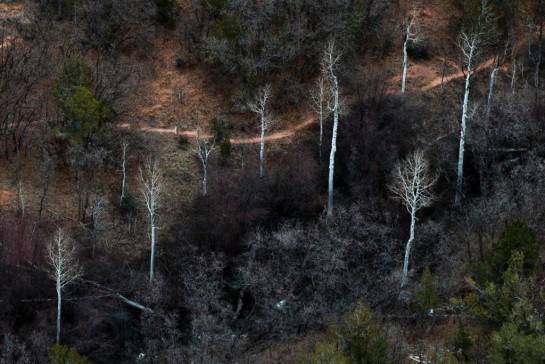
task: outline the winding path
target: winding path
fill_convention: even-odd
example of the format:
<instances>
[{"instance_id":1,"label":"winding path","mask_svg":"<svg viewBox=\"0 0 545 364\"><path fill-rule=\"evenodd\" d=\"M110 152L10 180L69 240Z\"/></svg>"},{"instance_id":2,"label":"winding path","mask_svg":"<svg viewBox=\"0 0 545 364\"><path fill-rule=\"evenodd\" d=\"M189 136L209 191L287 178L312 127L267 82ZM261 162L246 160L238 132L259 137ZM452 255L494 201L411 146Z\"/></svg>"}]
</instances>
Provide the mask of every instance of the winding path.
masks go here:
<instances>
[{"instance_id":1,"label":"winding path","mask_svg":"<svg viewBox=\"0 0 545 364\"><path fill-rule=\"evenodd\" d=\"M265 141L272 141L291 137L298 131L307 127L316 121L314 117L308 117L305 121L296 125L270 134L265 137ZM457 79L465 76L463 72L459 71L460 72L445 76L439 76L433 79L424 86L414 89L414 91L424 92ZM176 127L168 129L143 126L138 130L157 133L164 133L182 135L195 138L197 134L196 131L179 131ZM249 137L247 138L231 138L231 144L253 144L260 143L260 137ZM477 72L478 72L491 67L495 60L494 58L490 58L484 63L477 67ZM130 128L129 124L122 124L121 127ZM394 91L389 90L388 93L394 93ZM208 135L204 135L202 136L209 137Z\"/></svg>"}]
</instances>

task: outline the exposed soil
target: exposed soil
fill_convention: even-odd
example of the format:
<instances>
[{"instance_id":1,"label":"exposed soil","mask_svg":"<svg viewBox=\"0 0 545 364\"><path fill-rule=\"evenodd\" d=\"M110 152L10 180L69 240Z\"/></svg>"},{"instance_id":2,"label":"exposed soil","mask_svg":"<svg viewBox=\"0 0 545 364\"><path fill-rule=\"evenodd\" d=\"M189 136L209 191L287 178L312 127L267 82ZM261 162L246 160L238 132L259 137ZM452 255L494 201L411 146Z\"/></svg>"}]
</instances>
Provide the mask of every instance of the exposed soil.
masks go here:
<instances>
[{"instance_id":1,"label":"exposed soil","mask_svg":"<svg viewBox=\"0 0 545 364\"><path fill-rule=\"evenodd\" d=\"M412 86L407 87L408 92L424 92L448 83L454 80L465 77L464 73L460 71L444 75L437 76L437 72L430 66L422 63L418 63L409 67L409 81L412 77L413 80L407 83ZM264 137L265 141L272 141L291 137L298 131L307 127L316 121L316 118L312 116L307 116L303 122L279 131L269 134ZM181 130L177 126L170 128L153 127L145 125L141 125L138 129L146 132L157 133L168 133L182 135L194 138L198 135L196 131ZM251 144L260 143L260 137L236 138L231 138L231 144ZM393 87L401 81L400 76L394 76L388 82L389 85L387 93L393 93L398 92L398 87ZM479 72L492 66L496 58L491 58L479 66L477 70ZM447 60L446 63L452 67L455 63ZM127 122L120 127L131 127ZM155 108L160 109L162 104L156 104ZM163 90L162 95L166 95L169 93ZM210 136L201 133L201 136L208 137ZM148 113L152 109L145 109ZM167 75L172 73L167 71ZM423 85L415 85L415 83L421 84ZM196 93L194 89L191 90Z\"/></svg>"},{"instance_id":2,"label":"exposed soil","mask_svg":"<svg viewBox=\"0 0 545 364\"><path fill-rule=\"evenodd\" d=\"M2 207L8 205L14 197L14 193L12 191L4 190L0 190L0 207Z\"/></svg>"}]
</instances>

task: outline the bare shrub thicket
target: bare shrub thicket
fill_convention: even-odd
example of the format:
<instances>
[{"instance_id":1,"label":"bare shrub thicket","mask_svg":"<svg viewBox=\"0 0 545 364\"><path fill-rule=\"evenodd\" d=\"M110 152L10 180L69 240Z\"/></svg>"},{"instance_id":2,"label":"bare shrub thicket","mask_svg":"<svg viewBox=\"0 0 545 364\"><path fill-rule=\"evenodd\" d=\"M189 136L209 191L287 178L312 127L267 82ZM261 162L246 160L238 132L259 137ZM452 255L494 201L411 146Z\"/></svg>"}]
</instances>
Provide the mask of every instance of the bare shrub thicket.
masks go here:
<instances>
[{"instance_id":1,"label":"bare shrub thicket","mask_svg":"<svg viewBox=\"0 0 545 364\"><path fill-rule=\"evenodd\" d=\"M317 199L316 182L317 168L315 160L294 148L290 153L270 162L269 166L262 177L258 177L259 163L250 159L246 164L243 171L214 167L209 178L207 195L196 198L188 216L183 216L175 230L179 241L190 245L216 250L237 252L242 248L242 240L257 226L261 224L273 226L285 218L307 218L316 214L320 207Z\"/></svg>"},{"instance_id":2,"label":"bare shrub thicket","mask_svg":"<svg viewBox=\"0 0 545 364\"><path fill-rule=\"evenodd\" d=\"M268 1L263 3L243 2L235 0L208 2L193 0L191 5L195 18L192 29L186 37L192 38L198 41L200 51L206 61L225 73L252 86L271 81L275 74L289 74L299 82L308 80L317 70L320 50L324 40L331 36L343 41L343 45L352 50L360 51L385 44L388 37L382 27L385 14L390 5L389 1L366 0L362 1L335 0L322 3L300 0L287 3L283 1Z\"/></svg>"}]
</instances>

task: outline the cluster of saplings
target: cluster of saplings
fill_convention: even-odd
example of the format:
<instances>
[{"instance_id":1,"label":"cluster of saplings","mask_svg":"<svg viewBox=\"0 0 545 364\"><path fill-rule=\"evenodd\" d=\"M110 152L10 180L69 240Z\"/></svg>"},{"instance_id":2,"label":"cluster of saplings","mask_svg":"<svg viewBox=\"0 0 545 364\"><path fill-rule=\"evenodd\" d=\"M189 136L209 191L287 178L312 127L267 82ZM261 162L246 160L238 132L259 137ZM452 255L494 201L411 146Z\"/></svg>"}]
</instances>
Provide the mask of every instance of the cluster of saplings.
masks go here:
<instances>
[{"instance_id":1,"label":"cluster of saplings","mask_svg":"<svg viewBox=\"0 0 545 364\"><path fill-rule=\"evenodd\" d=\"M406 89L408 63L434 54L442 45L429 44L419 26L419 8L404 9L398 2L383 0L284 1L194 0L185 5L170 0L100 1L43 0L29 5L36 18L6 28L18 39L3 47L0 59L0 136L16 192L16 211L2 211L0 217L0 362L194 362L211 363L268 360L259 352L276 344L291 347L291 360L298 363L402 363L410 357L425 362L542 362L545 355L543 261L541 257L545 198L544 102L541 63L545 4L540 0L502 1L456 0L444 5L453 15L449 30L458 41L451 51L461 56L464 83L449 82L422 98ZM139 133L115 126L132 114L126 102L145 72L146 50L161 37L175 37L188 52L175 61L180 68L201 67L230 98L233 107L258 120L259 147L229 143L234 124L223 115L210 121L210 138L178 145L177 154L191 154L202 175L202 192L173 202L173 174L163 168L164 156ZM313 107L318 124L280 147L266 149L264 137L276 114L288 109ZM357 67L390 54L393 46L404 49L399 71L403 75L400 91L385 90L386 70ZM71 208L55 207L55 184L62 181L73 196ZM489 73L477 71L484 58L495 57ZM444 326L442 343L431 345L427 339ZM291 344L299 337L307 338L301 346ZM326 331L317 340L311 334Z\"/></svg>"}]
</instances>

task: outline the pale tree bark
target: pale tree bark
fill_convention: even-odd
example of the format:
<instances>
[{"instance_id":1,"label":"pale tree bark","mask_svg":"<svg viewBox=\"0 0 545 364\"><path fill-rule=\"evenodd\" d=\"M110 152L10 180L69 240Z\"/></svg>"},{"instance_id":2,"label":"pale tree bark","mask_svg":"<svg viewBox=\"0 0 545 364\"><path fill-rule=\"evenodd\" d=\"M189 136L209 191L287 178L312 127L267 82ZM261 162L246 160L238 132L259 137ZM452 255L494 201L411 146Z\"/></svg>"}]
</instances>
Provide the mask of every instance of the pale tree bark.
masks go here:
<instances>
[{"instance_id":1,"label":"pale tree bark","mask_svg":"<svg viewBox=\"0 0 545 364\"><path fill-rule=\"evenodd\" d=\"M197 156L201 163L203 168L202 195L206 197L207 191L207 173L208 161L211 154L217 147L214 140L210 141L211 140L203 140L199 138L199 134L197 130L196 136L197 134L197 146L194 151L195 155Z\"/></svg>"},{"instance_id":2,"label":"pale tree bark","mask_svg":"<svg viewBox=\"0 0 545 364\"><path fill-rule=\"evenodd\" d=\"M77 252L75 247L72 242L68 239L63 231L60 228L56 233L54 238L47 245L47 260L50 266L48 273L51 278L55 281L58 302L57 309L57 321L56 342L60 343L61 319L62 293L63 288L72 283L82 275L82 270L77 258Z\"/></svg>"},{"instance_id":3,"label":"pale tree bark","mask_svg":"<svg viewBox=\"0 0 545 364\"><path fill-rule=\"evenodd\" d=\"M403 46L403 68L401 88L401 100L404 101L405 93L408 56L407 49L409 42L417 42L419 39L413 30L415 27L415 20L418 13L417 7L413 8L413 12L412 16L404 21L405 35Z\"/></svg>"},{"instance_id":4,"label":"pale tree bark","mask_svg":"<svg viewBox=\"0 0 545 364\"><path fill-rule=\"evenodd\" d=\"M334 41L330 41L326 47L321 63L322 69L322 73L329 78L329 91L332 95L333 99L333 105L328 105L328 109L333 115L333 127L329 166L328 185L327 217L330 218L332 215L333 206L334 172L334 167L339 116L341 112L339 97L339 90L338 79L336 74L339 63L340 62L341 54L336 48Z\"/></svg>"},{"instance_id":5,"label":"pale tree bark","mask_svg":"<svg viewBox=\"0 0 545 364\"><path fill-rule=\"evenodd\" d=\"M311 106L318 113L319 117L319 158L322 162L323 131L323 123L325 118L329 115L329 110L327 106L330 102L331 94L330 96L329 89L328 80L322 74L316 83L315 87L311 92L311 97L313 102Z\"/></svg>"},{"instance_id":6,"label":"pale tree bark","mask_svg":"<svg viewBox=\"0 0 545 364\"><path fill-rule=\"evenodd\" d=\"M151 250L150 259L150 282L153 282L154 272L154 261L156 241L156 232L157 228L156 221L156 212L159 207L159 205L162 189L161 172L157 161L149 159L145 162L144 171L140 168L141 191L143 195L146 207L149 213L150 233L150 252Z\"/></svg>"},{"instance_id":7,"label":"pale tree bark","mask_svg":"<svg viewBox=\"0 0 545 364\"><path fill-rule=\"evenodd\" d=\"M261 132L260 137L260 177L263 177L264 171L264 144L265 132L268 128L272 122L272 118L267 108L267 104L269 99L271 95L271 85L267 84L266 86L259 90L258 94L255 96L254 100L249 103L248 106L250 110L258 115L260 119Z\"/></svg>"},{"instance_id":8,"label":"pale tree bark","mask_svg":"<svg viewBox=\"0 0 545 364\"><path fill-rule=\"evenodd\" d=\"M517 67L516 56L514 50L512 50L511 60L512 66L511 82L510 86L513 93L515 92L516 71Z\"/></svg>"},{"instance_id":9,"label":"pale tree bark","mask_svg":"<svg viewBox=\"0 0 545 364\"><path fill-rule=\"evenodd\" d=\"M122 203L125 196L126 173L127 150L129 145L127 141L123 141L122 144L122 182L121 191L120 201L119 203L122 207Z\"/></svg>"},{"instance_id":10,"label":"pale tree bark","mask_svg":"<svg viewBox=\"0 0 545 364\"><path fill-rule=\"evenodd\" d=\"M461 128L460 133L457 178L455 198L455 205L459 205L462 197L463 173L463 162L465 143L469 99L470 87L470 83L475 72L476 68L477 59L479 55L482 34L478 33L470 33L462 32L460 38L459 46L462 53L464 64L465 62L465 80L464 95L462 107Z\"/></svg>"},{"instance_id":11,"label":"pale tree bark","mask_svg":"<svg viewBox=\"0 0 545 364\"><path fill-rule=\"evenodd\" d=\"M497 71L497 63L496 66L492 70L490 74L490 78L489 89L487 100L487 105L485 119L485 130L488 130L491 106L493 94L493 88L495 80L495 76Z\"/></svg>"},{"instance_id":12,"label":"pale tree bark","mask_svg":"<svg viewBox=\"0 0 545 364\"><path fill-rule=\"evenodd\" d=\"M429 162L422 151L417 151L405 160L397 164L394 170L392 183L388 187L394 193L396 198L402 202L411 216L410 236L406 244L401 285L402 289L407 284L408 278L408 269L411 250L415 235L415 228L417 219L416 214L418 210L431 204L434 199L431 189L438 179L431 176L429 169Z\"/></svg>"}]
</instances>

